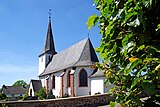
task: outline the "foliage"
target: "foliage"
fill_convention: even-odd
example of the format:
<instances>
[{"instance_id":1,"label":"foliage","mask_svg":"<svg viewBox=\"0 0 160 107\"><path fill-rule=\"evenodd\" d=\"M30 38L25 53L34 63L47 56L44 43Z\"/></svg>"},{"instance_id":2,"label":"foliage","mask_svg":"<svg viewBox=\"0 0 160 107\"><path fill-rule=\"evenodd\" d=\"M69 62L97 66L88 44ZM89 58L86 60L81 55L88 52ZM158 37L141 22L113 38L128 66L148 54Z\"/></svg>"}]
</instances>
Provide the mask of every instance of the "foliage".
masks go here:
<instances>
[{"instance_id":1,"label":"foliage","mask_svg":"<svg viewBox=\"0 0 160 107\"><path fill-rule=\"evenodd\" d=\"M24 97L21 95L15 98L18 100L23 100Z\"/></svg>"},{"instance_id":2,"label":"foliage","mask_svg":"<svg viewBox=\"0 0 160 107\"><path fill-rule=\"evenodd\" d=\"M1 105L0 103L0 107L8 107L8 105L2 103Z\"/></svg>"},{"instance_id":3,"label":"foliage","mask_svg":"<svg viewBox=\"0 0 160 107\"><path fill-rule=\"evenodd\" d=\"M160 89L160 13L160 0L94 0L96 7L100 14L94 15L89 18L87 23L89 30L93 26L98 25L100 29L100 34L102 34L101 44L95 51L99 52L103 62L102 64L96 64L100 69L104 69L106 71L106 75L107 81L115 85L113 89L111 89L111 93L116 94L115 104L119 104L122 106L142 106L142 103L140 99L140 95L144 94L151 97L155 97L159 93L156 91ZM109 68L105 65L109 63ZM118 66L120 69L116 71L116 69ZM158 100L154 98L155 102ZM110 104L114 105L113 102Z\"/></svg>"},{"instance_id":4,"label":"foliage","mask_svg":"<svg viewBox=\"0 0 160 107\"><path fill-rule=\"evenodd\" d=\"M2 100L6 99L6 95L4 93L0 93L0 100Z\"/></svg>"},{"instance_id":5,"label":"foliage","mask_svg":"<svg viewBox=\"0 0 160 107\"><path fill-rule=\"evenodd\" d=\"M12 86L21 86L28 87L29 85L23 80L19 80L15 82Z\"/></svg>"},{"instance_id":6,"label":"foliage","mask_svg":"<svg viewBox=\"0 0 160 107\"><path fill-rule=\"evenodd\" d=\"M22 99L24 101L28 99L28 95L25 94Z\"/></svg>"},{"instance_id":7,"label":"foliage","mask_svg":"<svg viewBox=\"0 0 160 107\"><path fill-rule=\"evenodd\" d=\"M55 95L54 97L53 93L51 89L48 94L47 99L55 99Z\"/></svg>"},{"instance_id":8,"label":"foliage","mask_svg":"<svg viewBox=\"0 0 160 107\"><path fill-rule=\"evenodd\" d=\"M28 99L28 90L26 90L26 92L22 99L24 101Z\"/></svg>"},{"instance_id":9,"label":"foliage","mask_svg":"<svg viewBox=\"0 0 160 107\"><path fill-rule=\"evenodd\" d=\"M41 90L40 88L36 94L37 97L42 100L45 99L46 99L47 95L46 94L45 88L41 88Z\"/></svg>"}]
</instances>

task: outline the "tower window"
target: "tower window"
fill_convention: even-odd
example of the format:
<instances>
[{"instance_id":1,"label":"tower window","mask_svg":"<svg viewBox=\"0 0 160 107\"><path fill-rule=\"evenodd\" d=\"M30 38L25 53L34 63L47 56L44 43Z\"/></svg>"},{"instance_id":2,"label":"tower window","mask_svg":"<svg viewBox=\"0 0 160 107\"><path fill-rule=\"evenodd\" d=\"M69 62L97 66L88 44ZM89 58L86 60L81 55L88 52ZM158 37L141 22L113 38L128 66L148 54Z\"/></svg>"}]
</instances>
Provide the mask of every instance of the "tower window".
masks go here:
<instances>
[{"instance_id":1,"label":"tower window","mask_svg":"<svg viewBox=\"0 0 160 107\"><path fill-rule=\"evenodd\" d=\"M43 56L41 59L41 62L43 62Z\"/></svg>"}]
</instances>

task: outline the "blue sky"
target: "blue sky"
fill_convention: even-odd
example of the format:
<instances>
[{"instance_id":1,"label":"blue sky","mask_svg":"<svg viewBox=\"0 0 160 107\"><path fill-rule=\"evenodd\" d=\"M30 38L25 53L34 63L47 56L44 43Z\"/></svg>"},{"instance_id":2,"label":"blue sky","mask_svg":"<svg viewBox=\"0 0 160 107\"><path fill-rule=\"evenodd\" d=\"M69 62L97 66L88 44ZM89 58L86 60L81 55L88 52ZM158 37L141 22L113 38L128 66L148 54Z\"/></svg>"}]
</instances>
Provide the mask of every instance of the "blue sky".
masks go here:
<instances>
[{"instance_id":1,"label":"blue sky","mask_svg":"<svg viewBox=\"0 0 160 107\"><path fill-rule=\"evenodd\" d=\"M38 56L43 48L44 42L46 35L48 23L48 13L49 9L52 9L52 28L54 35L54 39L55 45L57 52L61 51L76 43L85 38L88 37L88 32L94 47L98 47L100 43L101 36L99 33L98 27L94 27L92 30L88 30L86 23L89 16L98 12L93 6L93 0L0 0L0 86L4 85L12 85L15 81L20 80L25 80L28 84L31 79L38 79L37 75L38 73Z\"/></svg>"}]
</instances>

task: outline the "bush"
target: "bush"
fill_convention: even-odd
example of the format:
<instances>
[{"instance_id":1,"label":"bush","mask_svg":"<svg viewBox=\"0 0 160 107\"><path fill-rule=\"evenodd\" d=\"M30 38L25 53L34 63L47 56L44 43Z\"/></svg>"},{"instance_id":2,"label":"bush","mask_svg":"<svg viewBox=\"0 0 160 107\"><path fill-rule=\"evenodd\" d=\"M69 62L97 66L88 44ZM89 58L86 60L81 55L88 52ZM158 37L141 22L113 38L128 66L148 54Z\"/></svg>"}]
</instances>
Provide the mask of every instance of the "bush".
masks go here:
<instances>
[{"instance_id":1,"label":"bush","mask_svg":"<svg viewBox=\"0 0 160 107\"><path fill-rule=\"evenodd\" d=\"M4 93L0 93L0 100L6 99L6 95Z\"/></svg>"},{"instance_id":2,"label":"bush","mask_svg":"<svg viewBox=\"0 0 160 107\"><path fill-rule=\"evenodd\" d=\"M26 90L26 92L22 99L23 101L28 99L28 90Z\"/></svg>"},{"instance_id":3,"label":"bush","mask_svg":"<svg viewBox=\"0 0 160 107\"><path fill-rule=\"evenodd\" d=\"M1 105L0 103L0 107L8 107L8 105L2 103Z\"/></svg>"},{"instance_id":4,"label":"bush","mask_svg":"<svg viewBox=\"0 0 160 107\"><path fill-rule=\"evenodd\" d=\"M21 99L24 101L28 99L28 95L25 94L23 98Z\"/></svg>"},{"instance_id":5,"label":"bush","mask_svg":"<svg viewBox=\"0 0 160 107\"><path fill-rule=\"evenodd\" d=\"M39 90L38 91L36 94L36 96L39 97L37 98L42 100L47 98L45 97L47 96L44 88L42 88Z\"/></svg>"},{"instance_id":6,"label":"bush","mask_svg":"<svg viewBox=\"0 0 160 107\"><path fill-rule=\"evenodd\" d=\"M22 100L23 98L23 96L21 95L15 98L18 100Z\"/></svg>"}]
</instances>

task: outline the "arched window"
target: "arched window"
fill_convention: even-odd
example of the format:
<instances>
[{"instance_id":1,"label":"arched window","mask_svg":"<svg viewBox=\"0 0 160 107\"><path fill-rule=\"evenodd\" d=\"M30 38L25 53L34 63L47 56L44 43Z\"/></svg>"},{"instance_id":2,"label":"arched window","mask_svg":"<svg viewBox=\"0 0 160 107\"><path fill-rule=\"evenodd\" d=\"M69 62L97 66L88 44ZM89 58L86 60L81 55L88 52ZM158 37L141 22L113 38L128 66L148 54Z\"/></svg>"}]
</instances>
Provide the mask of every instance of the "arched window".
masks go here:
<instances>
[{"instance_id":1,"label":"arched window","mask_svg":"<svg viewBox=\"0 0 160 107\"><path fill-rule=\"evenodd\" d=\"M70 73L71 71L69 69L67 76L67 86L70 87Z\"/></svg>"},{"instance_id":2,"label":"arched window","mask_svg":"<svg viewBox=\"0 0 160 107\"><path fill-rule=\"evenodd\" d=\"M87 73L85 69L82 69L79 73L79 85L80 87L84 87L88 86L88 78Z\"/></svg>"},{"instance_id":3,"label":"arched window","mask_svg":"<svg viewBox=\"0 0 160 107\"><path fill-rule=\"evenodd\" d=\"M55 87L55 76L53 74L52 79L52 89L56 88Z\"/></svg>"},{"instance_id":4,"label":"arched window","mask_svg":"<svg viewBox=\"0 0 160 107\"><path fill-rule=\"evenodd\" d=\"M32 96L32 89L30 89L30 96Z\"/></svg>"}]
</instances>

